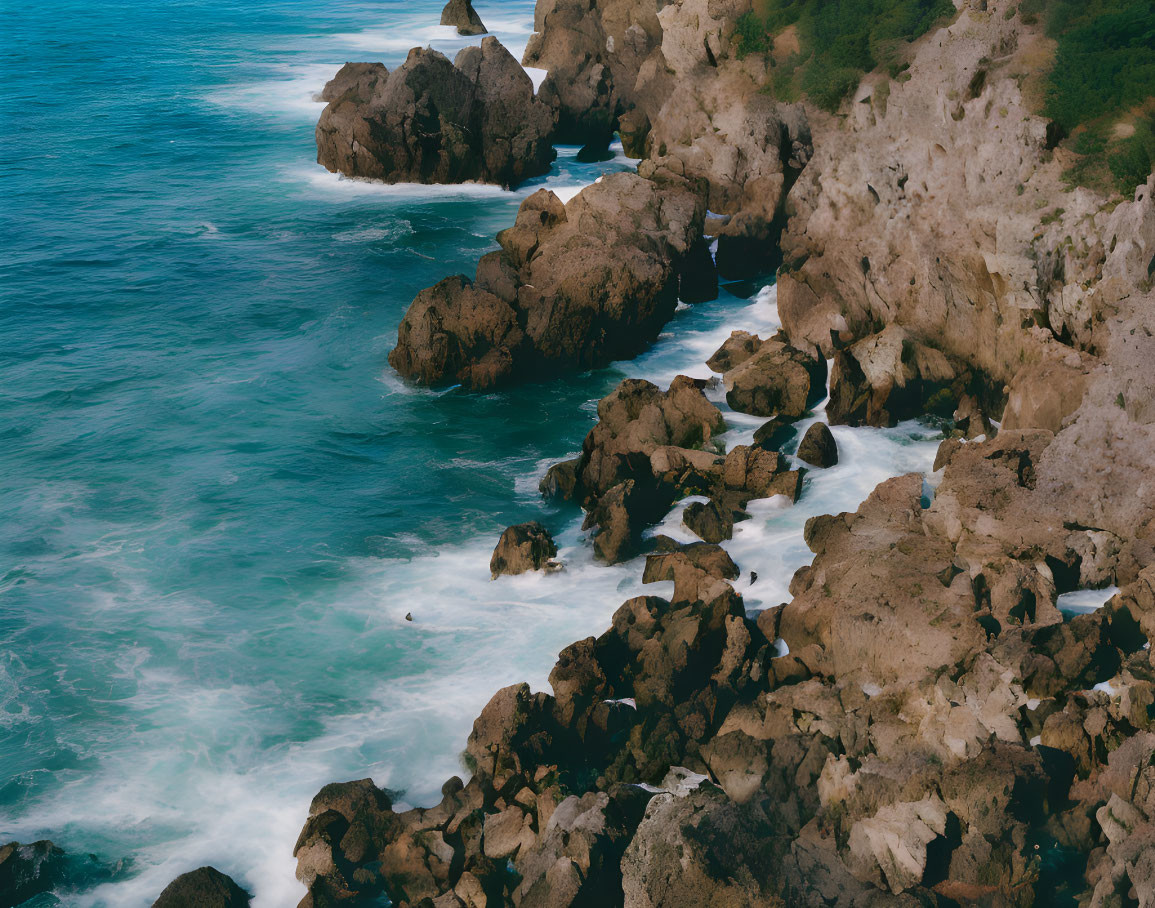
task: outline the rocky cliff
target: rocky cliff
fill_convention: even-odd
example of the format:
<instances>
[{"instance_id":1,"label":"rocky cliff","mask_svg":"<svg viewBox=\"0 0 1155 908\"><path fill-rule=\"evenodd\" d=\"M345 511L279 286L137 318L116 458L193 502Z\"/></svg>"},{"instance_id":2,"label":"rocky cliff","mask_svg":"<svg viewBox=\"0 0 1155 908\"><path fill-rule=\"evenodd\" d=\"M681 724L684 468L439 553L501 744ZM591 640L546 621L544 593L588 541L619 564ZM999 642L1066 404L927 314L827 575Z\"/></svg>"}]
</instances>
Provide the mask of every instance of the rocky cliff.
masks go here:
<instances>
[{"instance_id":1,"label":"rocky cliff","mask_svg":"<svg viewBox=\"0 0 1155 908\"><path fill-rule=\"evenodd\" d=\"M775 55L738 53L737 24L754 8L740 3L541 0L526 61L550 69L541 93L567 139L603 144L613 127L642 159L638 175L605 180L564 206L544 193L530 198L472 282L456 277L420 295L405 320L393 364L410 376L484 386L556 364L586 365L610 354L617 324L658 325L675 297L676 272L705 229L719 236L716 256L772 265L780 240L779 303L784 332L766 340L739 331L711 358L733 408L768 418L756 445L717 450L721 415L687 377L664 389L628 380L603 402L579 460L551 468L542 490L583 504L597 553L611 561L638 551L640 531L686 494L706 496L685 519L705 540L688 547L658 538L645 560L645 581L674 581L673 594L627 600L604 633L563 650L544 694L519 685L498 692L475 723L464 753L469 780L449 779L437 806L400 812L370 780L329 785L315 798L296 850L307 905L351 904L386 893L399 905L471 906L1155 905L1155 892L1155 538L1155 176L1122 199L1067 185L1062 150L1040 109L1038 80L1054 53L1039 21L1009 0L969 0L903 52L901 65L868 73L835 113L770 97ZM830 358L830 421L879 425L914 416L935 417L944 428L931 495L919 473L883 482L855 511L811 519L804 532L814 560L791 579L789 603L750 615L732 585L741 570L720 547L750 499L806 493L774 439L813 404ZM620 203L636 215L611 243L626 259L590 258L591 228ZM1073 617L1058 610L1061 593L1118 585L1104 608ZM586 330L607 307L618 318L601 333ZM830 442L819 431L811 457L828 462Z\"/></svg>"}]
</instances>

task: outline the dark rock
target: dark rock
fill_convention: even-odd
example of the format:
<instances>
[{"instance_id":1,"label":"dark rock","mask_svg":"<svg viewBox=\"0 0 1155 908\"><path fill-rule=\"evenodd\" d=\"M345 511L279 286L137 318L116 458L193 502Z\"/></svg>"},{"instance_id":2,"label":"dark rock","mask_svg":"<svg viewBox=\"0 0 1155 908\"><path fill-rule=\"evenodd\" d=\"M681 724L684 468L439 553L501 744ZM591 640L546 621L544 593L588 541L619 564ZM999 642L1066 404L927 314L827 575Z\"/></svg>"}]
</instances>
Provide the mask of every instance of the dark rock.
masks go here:
<instances>
[{"instance_id":1,"label":"dark rock","mask_svg":"<svg viewBox=\"0 0 1155 908\"><path fill-rule=\"evenodd\" d=\"M47 839L29 844L13 842L0 846L0 906L7 908L19 905L38 894L50 891L64 880L66 870L64 852Z\"/></svg>"},{"instance_id":2,"label":"dark rock","mask_svg":"<svg viewBox=\"0 0 1155 908\"><path fill-rule=\"evenodd\" d=\"M484 34L488 31L481 19L474 9L470 0L450 0L443 9L440 21L441 25L455 26L459 34L465 36L474 36Z\"/></svg>"},{"instance_id":3,"label":"dark rock","mask_svg":"<svg viewBox=\"0 0 1155 908\"><path fill-rule=\"evenodd\" d=\"M898 326L890 326L882 331L834 353L827 413L831 424L891 426L902 420L928 413L943 416L953 415L958 402L974 382L969 371L934 348L914 341Z\"/></svg>"},{"instance_id":4,"label":"dark rock","mask_svg":"<svg viewBox=\"0 0 1155 908\"><path fill-rule=\"evenodd\" d=\"M680 267L700 232L704 208L694 194L678 188L664 188L626 172L605 177L582 191L565 206L548 190L539 190L523 202L514 226L497 235L502 249L481 259L475 283L456 276L420 293L403 319L389 361L402 375L426 384L462 383L475 390L521 378L542 378L566 370L593 367L634 355L651 342L676 309Z\"/></svg>"},{"instance_id":5,"label":"dark rock","mask_svg":"<svg viewBox=\"0 0 1155 908\"><path fill-rule=\"evenodd\" d=\"M329 102L316 127L318 162L335 173L390 182L455 183L476 180L510 186L547 171L555 155L551 143L553 120L550 110L535 98L531 79L495 38L487 37L480 45L463 48L454 64L434 50L413 48L404 64L390 73L380 64L347 63L321 94Z\"/></svg>"},{"instance_id":6,"label":"dark rock","mask_svg":"<svg viewBox=\"0 0 1155 908\"><path fill-rule=\"evenodd\" d=\"M526 572L560 567L551 561L557 554L557 547L547 530L539 522L530 522L509 527L503 533L493 553L490 564L492 579L504 574L514 575Z\"/></svg>"},{"instance_id":7,"label":"dark rock","mask_svg":"<svg viewBox=\"0 0 1155 908\"><path fill-rule=\"evenodd\" d=\"M825 468L833 466L838 463L838 454L836 442L828 426L821 422L815 422L806 432L799 446L796 456L807 463L817 467Z\"/></svg>"},{"instance_id":8,"label":"dark rock","mask_svg":"<svg viewBox=\"0 0 1155 908\"><path fill-rule=\"evenodd\" d=\"M731 509L713 500L705 502L693 502L686 507L682 517L684 525L706 542L717 543L733 537L734 515Z\"/></svg>"},{"instance_id":9,"label":"dark rock","mask_svg":"<svg viewBox=\"0 0 1155 908\"><path fill-rule=\"evenodd\" d=\"M539 490L545 498L555 498L568 501L574 499L578 493L578 485L577 474L580 458L573 459L555 464L549 468L539 484Z\"/></svg>"},{"instance_id":10,"label":"dark rock","mask_svg":"<svg viewBox=\"0 0 1155 908\"><path fill-rule=\"evenodd\" d=\"M247 908L250 903L250 896L229 877L209 865L179 876L169 884L153 904L153 908Z\"/></svg>"}]
</instances>

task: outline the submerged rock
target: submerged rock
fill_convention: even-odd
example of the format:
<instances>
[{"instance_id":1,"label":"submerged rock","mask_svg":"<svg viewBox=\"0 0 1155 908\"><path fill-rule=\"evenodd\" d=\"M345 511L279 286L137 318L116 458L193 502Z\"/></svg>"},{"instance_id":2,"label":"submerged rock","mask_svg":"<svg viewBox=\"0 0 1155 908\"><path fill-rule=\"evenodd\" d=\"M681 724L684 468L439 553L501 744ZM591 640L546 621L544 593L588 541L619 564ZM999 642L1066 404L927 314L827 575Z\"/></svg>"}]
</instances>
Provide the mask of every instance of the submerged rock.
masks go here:
<instances>
[{"instance_id":1,"label":"submerged rock","mask_svg":"<svg viewBox=\"0 0 1155 908\"><path fill-rule=\"evenodd\" d=\"M65 856L63 851L46 839L25 845L14 841L0 847L0 906L18 906L38 894L50 891L63 881L65 876Z\"/></svg>"},{"instance_id":2,"label":"submerged rock","mask_svg":"<svg viewBox=\"0 0 1155 908\"><path fill-rule=\"evenodd\" d=\"M169 884L153 904L153 908L249 908L250 896L229 877L209 865L179 876Z\"/></svg>"},{"instance_id":3,"label":"submerged rock","mask_svg":"<svg viewBox=\"0 0 1155 908\"><path fill-rule=\"evenodd\" d=\"M558 571L561 566L552 560L557 554L557 547L547 530L539 522L530 522L509 527L503 533L493 553L490 563L491 575L494 579L503 574L514 575L537 570Z\"/></svg>"},{"instance_id":4,"label":"submerged rock","mask_svg":"<svg viewBox=\"0 0 1155 908\"><path fill-rule=\"evenodd\" d=\"M484 34L488 31L480 17L474 9L470 0L449 0L443 9L440 21L441 25L455 26L459 34L465 36L474 36Z\"/></svg>"},{"instance_id":5,"label":"submerged rock","mask_svg":"<svg viewBox=\"0 0 1155 908\"><path fill-rule=\"evenodd\" d=\"M465 47L453 63L433 49L413 48L402 66L390 72L380 64L348 63L324 89L321 99L329 101L315 129L319 163L335 173L390 182L447 183L479 181L511 186L547 171L556 154L552 147L553 113L535 97L531 79L496 38L486 37L479 46Z\"/></svg>"},{"instance_id":6,"label":"submerged rock","mask_svg":"<svg viewBox=\"0 0 1155 908\"><path fill-rule=\"evenodd\" d=\"M403 317L389 362L400 374L424 384L460 383L478 390L517 379L542 378L566 370L599 366L615 359L631 357L652 341L675 310L685 257L700 237L705 209L689 190L659 185L630 173L616 173L584 189L565 205L549 190L539 190L522 203L514 226L497 235L501 249L480 259L475 281L462 276L451 277L420 293Z\"/></svg>"}]
</instances>

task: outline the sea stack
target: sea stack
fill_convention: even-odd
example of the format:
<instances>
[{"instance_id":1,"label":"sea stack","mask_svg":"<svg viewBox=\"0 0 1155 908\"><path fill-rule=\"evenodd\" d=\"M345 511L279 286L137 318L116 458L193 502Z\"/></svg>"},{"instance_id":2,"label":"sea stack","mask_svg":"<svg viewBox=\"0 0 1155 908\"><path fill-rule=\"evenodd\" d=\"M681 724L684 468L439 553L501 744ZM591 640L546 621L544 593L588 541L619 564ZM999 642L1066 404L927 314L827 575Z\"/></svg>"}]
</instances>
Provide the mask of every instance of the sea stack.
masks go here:
<instances>
[{"instance_id":1,"label":"sea stack","mask_svg":"<svg viewBox=\"0 0 1155 908\"><path fill-rule=\"evenodd\" d=\"M442 10L440 25L456 26L458 34L465 36L473 36L485 34L488 32L480 17L474 9L470 0L450 0Z\"/></svg>"}]
</instances>

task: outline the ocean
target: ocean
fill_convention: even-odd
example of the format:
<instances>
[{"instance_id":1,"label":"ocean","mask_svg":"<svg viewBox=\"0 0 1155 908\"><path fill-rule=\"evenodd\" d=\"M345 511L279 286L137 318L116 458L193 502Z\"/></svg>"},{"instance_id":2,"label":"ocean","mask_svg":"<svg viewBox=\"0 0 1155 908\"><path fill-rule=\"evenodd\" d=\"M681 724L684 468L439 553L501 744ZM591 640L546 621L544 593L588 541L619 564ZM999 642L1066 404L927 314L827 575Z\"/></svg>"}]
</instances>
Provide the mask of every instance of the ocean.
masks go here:
<instances>
[{"instance_id":1,"label":"ocean","mask_svg":"<svg viewBox=\"0 0 1155 908\"><path fill-rule=\"evenodd\" d=\"M643 589L639 562L610 568L594 564L578 510L541 501L536 484L550 463L575 455L595 418L596 401L629 375L667 383L678 371L708 377L703 362L735 327L770 334L777 326L773 283L728 285L714 302L681 308L653 348L632 362L488 395L407 386L385 364L402 314L417 291L452 273L470 273L527 194L544 185L566 198L604 173L634 167L621 155L597 165L576 162L577 147L561 147L552 172L510 193L494 187L385 186L339 179L316 164L313 129L322 107L312 97L346 60L401 62L411 46L429 44L451 55L470 41L439 25L440 3L177 0L160 4L50 0L5 8L0 43L5 90L0 102L0 842L49 838L70 853L94 855L85 872L34 905L147 906L175 875L210 863L248 888L261 908L294 905L303 894L291 852L313 794L326 782L368 777L397 792L401 805L435 803L445 777L465 773L458 759L473 718L497 688L524 679L540 690L561 647L605 628L616 606ZM930 471L937 433L911 422L890 430L836 428L841 465L811 474L797 506L758 501L728 547L745 573L738 584L752 610L783 602L792 571L810 560L800 530L809 515L854 508L879 480L910 470ZM557 535L566 572L489 580L488 557L503 527L537 518ZM517 57L533 29L531 2L478 0L478 14ZM730 445L747 440L760 420L728 412ZM689 539L675 512L659 531Z\"/></svg>"}]
</instances>

